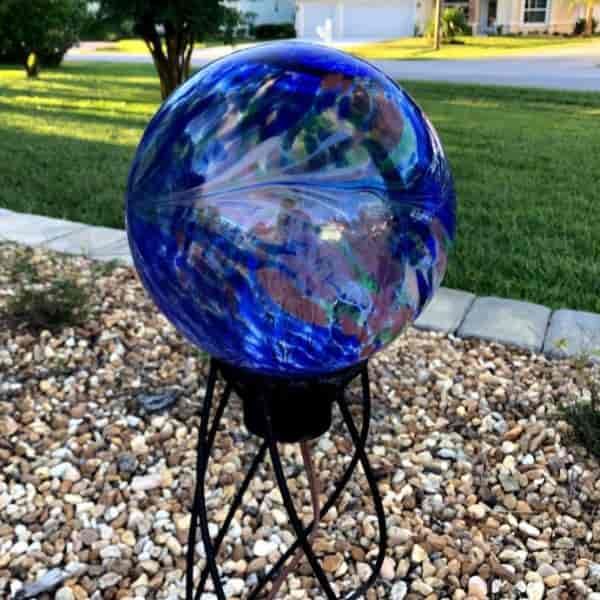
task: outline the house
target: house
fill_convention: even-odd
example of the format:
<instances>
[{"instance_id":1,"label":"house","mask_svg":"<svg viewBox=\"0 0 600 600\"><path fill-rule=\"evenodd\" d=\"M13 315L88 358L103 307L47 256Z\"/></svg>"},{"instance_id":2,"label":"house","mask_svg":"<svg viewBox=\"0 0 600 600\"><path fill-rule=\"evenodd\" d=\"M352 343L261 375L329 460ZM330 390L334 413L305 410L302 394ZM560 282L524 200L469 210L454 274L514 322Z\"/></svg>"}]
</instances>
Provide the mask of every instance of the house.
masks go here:
<instances>
[{"instance_id":1,"label":"house","mask_svg":"<svg viewBox=\"0 0 600 600\"><path fill-rule=\"evenodd\" d=\"M434 12L434 0L298 0L296 14L296 31L300 38L319 38L327 40L378 38L382 39L412 36L423 31ZM576 20L583 15L583 10L571 8L568 0L446 0L443 6L460 8L465 11L475 34L483 34L491 32L514 33L571 33Z\"/></svg>"},{"instance_id":2,"label":"house","mask_svg":"<svg viewBox=\"0 0 600 600\"><path fill-rule=\"evenodd\" d=\"M238 10L244 16L255 15L249 19L253 25L274 24L290 24L294 23L295 9L295 0L225 0L224 5Z\"/></svg>"},{"instance_id":3,"label":"house","mask_svg":"<svg viewBox=\"0 0 600 600\"><path fill-rule=\"evenodd\" d=\"M327 40L377 38L381 39L410 36L414 34L416 25L423 20L422 11L419 5L428 0L298 0L296 14L296 31L299 38L319 38Z\"/></svg>"},{"instance_id":4,"label":"house","mask_svg":"<svg viewBox=\"0 0 600 600\"><path fill-rule=\"evenodd\" d=\"M576 20L584 15L584 10L580 8L574 8L568 0L471 0L468 4L468 15L475 34L495 32L500 29L502 33L572 33ZM595 12L600 13L600 9Z\"/></svg>"}]
</instances>

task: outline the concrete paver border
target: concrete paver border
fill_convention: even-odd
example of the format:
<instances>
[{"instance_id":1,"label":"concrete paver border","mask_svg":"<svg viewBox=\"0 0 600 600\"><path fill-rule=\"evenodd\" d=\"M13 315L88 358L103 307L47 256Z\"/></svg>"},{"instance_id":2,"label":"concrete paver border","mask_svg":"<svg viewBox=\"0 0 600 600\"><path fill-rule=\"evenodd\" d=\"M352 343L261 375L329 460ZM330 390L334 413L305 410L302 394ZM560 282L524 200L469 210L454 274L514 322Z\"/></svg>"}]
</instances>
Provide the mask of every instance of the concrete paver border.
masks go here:
<instances>
[{"instance_id":1,"label":"concrete paver border","mask_svg":"<svg viewBox=\"0 0 600 600\"><path fill-rule=\"evenodd\" d=\"M496 342L535 352L543 352L554 359L585 354L591 355L600 350L600 314L564 309L553 311L545 306L515 300L491 297L477 297L472 293L442 287L415 323L416 328L437 331L466 338L472 337ZM82 254L94 260L115 261L131 266L133 263L125 232L117 229L90 226L86 224L16 212L0 208L0 240L77 255Z\"/></svg>"}]
</instances>

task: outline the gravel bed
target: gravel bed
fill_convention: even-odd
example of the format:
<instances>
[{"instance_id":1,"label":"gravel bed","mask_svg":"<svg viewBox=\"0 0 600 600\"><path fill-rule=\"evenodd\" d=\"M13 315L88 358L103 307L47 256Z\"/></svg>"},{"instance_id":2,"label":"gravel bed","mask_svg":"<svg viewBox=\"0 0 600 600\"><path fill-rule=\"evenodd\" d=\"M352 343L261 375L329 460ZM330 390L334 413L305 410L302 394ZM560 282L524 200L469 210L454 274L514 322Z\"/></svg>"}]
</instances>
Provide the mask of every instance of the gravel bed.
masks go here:
<instances>
[{"instance_id":1,"label":"gravel bed","mask_svg":"<svg viewBox=\"0 0 600 600\"><path fill-rule=\"evenodd\" d=\"M62 257L35 250L32 259L43 280L68 274L93 287L93 309L84 326L37 332L3 322L0 331L0 598L73 600L182 598L189 508L193 491L198 413L208 367L206 357L186 343L157 311L130 268L105 266L84 258ZM371 362L373 413L368 452L378 477L388 519L390 546L378 586L369 592L368 599L600 599L600 467L582 448L568 444L568 426L554 417L557 404L590 393L579 385L575 365L495 345L411 330ZM229 598L242 598L268 565L280 556L292 539L279 493L274 488L269 463L259 473L226 538L220 560ZM359 473L321 526L314 545L339 593L351 590L369 576L378 531L364 477ZM226 412L206 484L213 532L225 517L227 506L258 444L242 427L239 401L235 398ZM336 412L332 430L312 445L324 493L330 490L350 458L351 447ZM298 447L287 445L282 450L290 485L304 519L310 520L310 496ZM299 600L321 598L305 561L280 590L279 597ZM0 246L0 310L15 289L14 262L24 249L8 244ZM198 544L198 566L203 566L202 547Z\"/></svg>"}]
</instances>

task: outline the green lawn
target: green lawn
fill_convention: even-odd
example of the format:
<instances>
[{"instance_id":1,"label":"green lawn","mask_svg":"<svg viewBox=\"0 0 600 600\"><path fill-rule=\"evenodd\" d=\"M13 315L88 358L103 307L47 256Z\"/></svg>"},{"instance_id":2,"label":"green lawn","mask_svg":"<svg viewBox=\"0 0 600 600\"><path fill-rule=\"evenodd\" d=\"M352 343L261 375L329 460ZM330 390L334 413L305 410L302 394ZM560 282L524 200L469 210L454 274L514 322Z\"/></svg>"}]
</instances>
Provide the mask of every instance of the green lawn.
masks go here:
<instances>
[{"instance_id":1,"label":"green lawn","mask_svg":"<svg viewBox=\"0 0 600 600\"><path fill-rule=\"evenodd\" d=\"M565 38L557 36L469 36L457 38L457 43L444 44L439 51L433 51L431 40L424 38L404 38L358 45L345 50L369 60L382 59L467 59L484 58L511 55L538 54L562 48L594 44L600 46L600 38L596 38L592 41L588 38Z\"/></svg>"},{"instance_id":2,"label":"green lawn","mask_svg":"<svg viewBox=\"0 0 600 600\"><path fill-rule=\"evenodd\" d=\"M600 170L597 163L600 156L600 95L409 82L406 86L428 113L439 132L453 166L460 205L458 240L446 284L483 294L492 294L600 312ZM56 71L44 71L39 81L26 81L21 70L0 69L0 206L115 227L123 226L123 196L130 160L145 125L159 104L158 86L151 66L94 64L68 64Z\"/></svg>"}]
</instances>

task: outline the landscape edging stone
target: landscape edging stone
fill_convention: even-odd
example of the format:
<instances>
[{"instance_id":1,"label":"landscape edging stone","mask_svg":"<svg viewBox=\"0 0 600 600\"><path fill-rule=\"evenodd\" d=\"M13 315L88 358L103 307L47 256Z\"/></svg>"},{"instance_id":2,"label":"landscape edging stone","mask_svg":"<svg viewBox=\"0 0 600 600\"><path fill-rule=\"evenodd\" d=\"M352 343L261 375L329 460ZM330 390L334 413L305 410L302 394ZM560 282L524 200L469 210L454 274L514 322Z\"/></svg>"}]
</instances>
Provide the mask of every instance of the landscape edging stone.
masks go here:
<instances>
[{"instance_id":1,"label":"landscape edging stone","mask_svg":"<svg viewBox=\"0 0 600 600\"><path fill-rule=\"evenodd\" d=\"M563 358L600 350L600 314L564 309L553 311L544 305L494 297L479 297L469 292L442 287L414 325L419 329L432 330L467 338L476 338L509 345L535 352L543 352L551 358ZM103 227L96 227L81 223L16 212L0 208L0 240L72 254L82 254L94 260L122 262L128 266L133 265L125 231ZM586 347L587 338L597 345L593 348Z\"/></svg>"}]
</instances>

